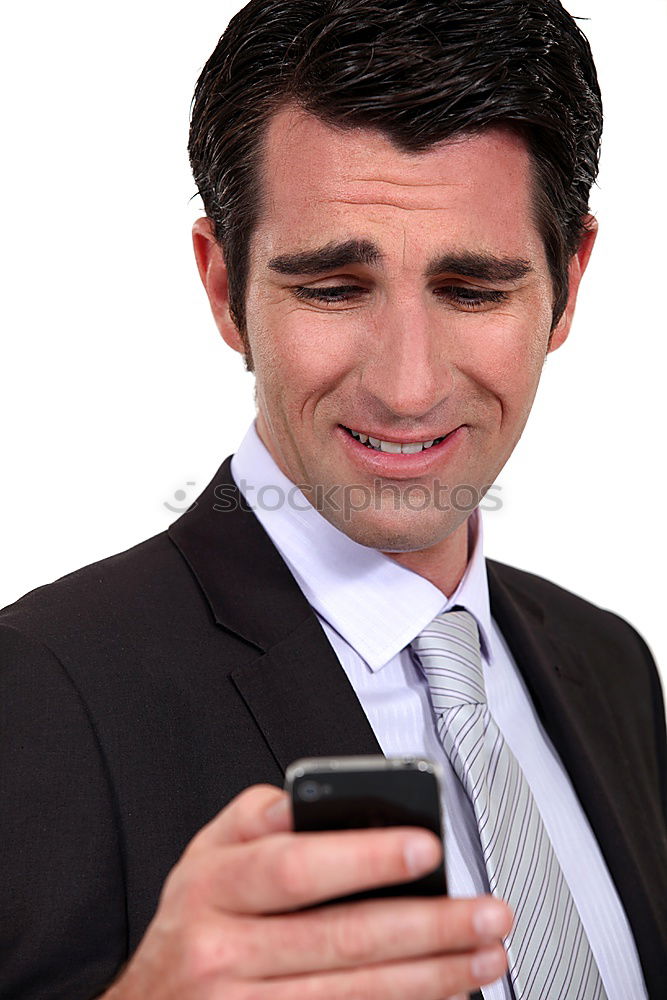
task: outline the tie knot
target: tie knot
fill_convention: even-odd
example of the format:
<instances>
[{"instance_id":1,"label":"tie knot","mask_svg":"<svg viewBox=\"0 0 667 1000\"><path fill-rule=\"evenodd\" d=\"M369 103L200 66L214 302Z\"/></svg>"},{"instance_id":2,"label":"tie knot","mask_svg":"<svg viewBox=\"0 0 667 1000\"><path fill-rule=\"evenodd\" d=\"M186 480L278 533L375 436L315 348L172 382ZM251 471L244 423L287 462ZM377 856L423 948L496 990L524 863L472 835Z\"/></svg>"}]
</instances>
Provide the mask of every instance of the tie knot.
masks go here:
<instances>
[{"instance_id":1,"label":"tie knot","mask_svg":"<svg viewBox=\"0 0 667 1000\"><path fill-rule=\"evenodd\" d=\"M441 711L464 704L482 704L486 703L478 628L474 618L467 610L457 609L439 615L410 643L428 679L435 711Z\"/></svg>"}]
</instances>

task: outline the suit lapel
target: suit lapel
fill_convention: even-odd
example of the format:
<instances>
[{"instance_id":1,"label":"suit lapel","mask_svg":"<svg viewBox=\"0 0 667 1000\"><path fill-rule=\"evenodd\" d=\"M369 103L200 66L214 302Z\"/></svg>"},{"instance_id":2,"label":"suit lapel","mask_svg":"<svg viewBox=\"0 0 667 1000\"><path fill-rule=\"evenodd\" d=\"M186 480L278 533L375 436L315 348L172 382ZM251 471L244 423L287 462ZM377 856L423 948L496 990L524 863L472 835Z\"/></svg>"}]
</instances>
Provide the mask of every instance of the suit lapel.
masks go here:
<instances>
[{"instance_id":1,"label":"suit lapel","mask_svg":"<svg viewBox=\"0 0 667 1000\"><path fill-rule=\"evenodd\" d=\"M656 881L664 881L664 864L653 832L656 827L646 822L651 806L639 793L639 775L623 768L626 756L619 728L609 709L600 678L604 676L604 665L593 661L590 653L564 639L539 605L523 592L518 597L504 578L504 567L487 559L492 614L506 640L526 684L543 725L570 778L595 835L629 919L651 997L663 967L665 920L664 894L667 884L656 893Z\"/></svg>"},{"instance_id":2,"label":"suit lapel","mask_svg":"<svg viewBox=\"0 0 667 1000\"><path fill-rule=\"evenodd\" d=\"M168 533L189 564L204 591L216 623L258 650L257 658L232 671L232 679L256 721L282 771L297 757L382 753L378 743L354 691L317 618L266 532L244 501L233 480L228 457L191 509L169 527Z\"/></svg>"},{"instance_id":3,"label":"suit lapel","mask_svg":"<svg viewBox=\"0 0 667 1000\"><path fill-rule=\"evenodd\" d=\"M312 615L312 611L283 560L231 477L231 455L225 461L195 503L168 528L168 534L190 566L203 591L216 623L258 650L265 651L286 638L299 624Z\"/></svg>"},{"instance_id":4,"label":"suit lapel","mask_svg":"<svg viewBox=\"0 0 667 1000\"><path fill-rule=\"evenodd\" d=\"M378 754L382 752L354 691L314 613L292 633L256 661L235 671L232 678L263 733L283 773L288 764L300 757L339 755Z\"/></svg>"}]
</instances>

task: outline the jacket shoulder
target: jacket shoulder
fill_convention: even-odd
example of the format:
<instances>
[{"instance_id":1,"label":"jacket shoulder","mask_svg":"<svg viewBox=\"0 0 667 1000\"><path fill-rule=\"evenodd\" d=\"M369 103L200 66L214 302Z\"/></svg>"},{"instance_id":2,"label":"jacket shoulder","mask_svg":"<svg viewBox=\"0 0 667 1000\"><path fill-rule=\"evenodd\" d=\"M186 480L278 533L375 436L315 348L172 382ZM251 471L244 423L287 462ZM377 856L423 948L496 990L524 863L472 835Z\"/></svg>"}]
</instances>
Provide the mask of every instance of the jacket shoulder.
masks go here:
<instances>
[{"instance_id":1,"label":"jacket shoulder","mask_svg":"<svg viewBox=\"0 0 667 1000\"><path fill-rule=\"evenodd\" d=\"M498 580L519 604L527 608L542 619L549 631L564 640L581 646L601 639L640 647L643 655L652 660L652 656L644 640L631 623L617 613L599 606L587 599L539 575L487 558L490 575Z\"/></svg>"},{"instance_id":2,"label":"jacket shoulder","mask_svg":"<svg viewBox=\"0 0 667 1000\"><path fill-rule=\"evenodd\" d=\"M0 611L0 624L10 627L54 648L78 637L83 633L122 637L123 633L130 635L153 621L163 621L183 616L193 605L201 610L201 599L196 582L167 532L163 531L125 550L79 568L53 581L33 589Z\"/></svg>"}]
</instances>

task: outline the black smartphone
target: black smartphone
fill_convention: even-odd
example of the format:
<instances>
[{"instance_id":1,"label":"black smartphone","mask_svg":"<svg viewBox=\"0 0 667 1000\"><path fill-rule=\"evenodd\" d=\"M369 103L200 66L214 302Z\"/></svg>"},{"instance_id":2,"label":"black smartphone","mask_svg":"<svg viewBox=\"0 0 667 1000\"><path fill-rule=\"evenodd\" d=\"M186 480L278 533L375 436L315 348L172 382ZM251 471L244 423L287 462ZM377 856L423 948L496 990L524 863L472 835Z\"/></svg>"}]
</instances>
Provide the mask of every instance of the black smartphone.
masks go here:
<instances>
[{"instance_id":1,"label":"black smartphone","mask_svg":"<svg viewBox=\"0 0 667 1000\"><path fill-rule=\"evenodd\" d=\"M384 757L378 755L330 758L306 758L295 761L287 768L285 786L291 797L295 831L305 832L391 826L418 826L430 829L442 842L441 787L441 768L436 762L420 757ZM444 862L432 872L415 880L365 891L329 902L338 902L380 897L427 895L442 895L446 893L446 880Z\"/></svg>"}]
</instances>

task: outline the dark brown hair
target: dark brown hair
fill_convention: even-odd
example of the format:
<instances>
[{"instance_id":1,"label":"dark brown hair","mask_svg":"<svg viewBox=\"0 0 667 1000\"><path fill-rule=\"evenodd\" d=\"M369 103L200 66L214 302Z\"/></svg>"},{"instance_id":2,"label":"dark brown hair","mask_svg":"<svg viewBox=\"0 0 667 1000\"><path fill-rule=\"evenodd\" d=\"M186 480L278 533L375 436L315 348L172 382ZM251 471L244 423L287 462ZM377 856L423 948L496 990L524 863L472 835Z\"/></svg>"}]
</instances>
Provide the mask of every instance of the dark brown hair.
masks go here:
<instances>
[{"instance_id":1,"label":"dark brown hair","mask_svg":"<svg viewBox=\"0 0 667 1000\"><path fill-rule=\"evenodd\" d=\"M378 128L403 152L423 152L439 141L505 124L519 131L526 140L534 162L536 220L543 239L554 288L553 326L562 315L568 296L567 266L583 234L590 188L597 175L602 119L601 97L589 42L558 0L251 0L230 22L199 77L194 94L188 147L194 178L228 266L231 315L247 346L245 304L250 244L259 213L263 140L270 117L292 102L331 126Z\"/></svg>"}]
</instances>

